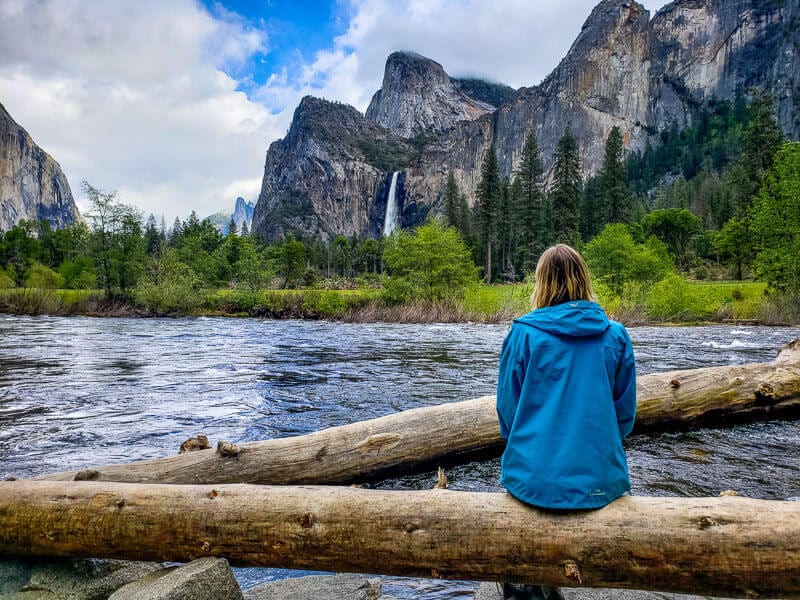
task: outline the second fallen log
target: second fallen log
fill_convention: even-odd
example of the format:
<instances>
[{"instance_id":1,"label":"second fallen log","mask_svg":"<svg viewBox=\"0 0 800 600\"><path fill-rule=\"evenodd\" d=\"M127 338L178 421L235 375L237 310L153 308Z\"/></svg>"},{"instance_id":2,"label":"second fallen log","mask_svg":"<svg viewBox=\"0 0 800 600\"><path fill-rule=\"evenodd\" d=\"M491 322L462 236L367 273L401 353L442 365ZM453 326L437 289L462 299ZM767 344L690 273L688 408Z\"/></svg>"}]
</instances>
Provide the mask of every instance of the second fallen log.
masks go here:
<instances>
[{"instance_id":1,"label":"second fallen log","mask_svg":"<svg viewBox=\"0 0 800 600\"><path fill-rule=\"evenodd\" d=\"M339 483L462 454L502 447L495 409L494 395L475 399L415 409L300 436L239 444L228 451L201 450L169 457L48 475L40 479L178 483L253 483L266 484ZM649 431L752 418L793 414L800 409L800 339L784 347L775 360L770 362L666 372L641 376L638 382L638 406L635 432Z\"/></svg>"},{"instance_id":2,"label":"second fallen log","mask_svg":"<svg viewBox=\"0 0 800 600\"><path fill-rule=\"evenodd\" d=\"M548 512L532 509L505 493L370 490L336 486L160 485L83 482L17 481L0 483L0 555L94 557L186 562L204 556L221 556L238 566L259 566L490 581L526 581L559 586L609 587L695 593L719 596L785 598L800 596L800 503L731 497L713 498L622 497L599 511Z\"/></svg>"}]
</instances>

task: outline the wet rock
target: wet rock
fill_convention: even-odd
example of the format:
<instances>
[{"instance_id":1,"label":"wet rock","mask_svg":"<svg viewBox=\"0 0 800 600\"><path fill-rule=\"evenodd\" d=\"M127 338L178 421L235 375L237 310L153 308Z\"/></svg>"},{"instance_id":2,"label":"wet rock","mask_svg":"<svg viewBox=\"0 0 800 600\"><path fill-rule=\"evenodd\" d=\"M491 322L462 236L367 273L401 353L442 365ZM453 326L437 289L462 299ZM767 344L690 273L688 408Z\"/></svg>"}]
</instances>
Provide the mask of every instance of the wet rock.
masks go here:
<instances>
[{"instance_id":1,"label":"wet rock","mask_svg":"<svg viewBox=\"0 0 800 600\"><path fill-rule=\"evenodd\" d=\"M338 574L325 576L311 576L281 580L260 585L245 591L244 596L245 600L283 600L289 598L296 600L376 600L380 598L381 586L379 579L368 579L362 576L351 574Z\"/></svg>"},{"instance_id":2,"label":"wet rock","mask_svg":"<svg viewBox=\"0 0 800 600\"><path fill-rule=\"evenodd\" d=\"M593 588L560 588L559 591L565 600L711 600L706 596L699 596L636 590ZM503 600L499 587L496 583L484 582L479 587L474 597L475 600Z\"/></svg>"},{"instance_id":3,"label":"wet rock","mask_svg":"<svg viewBox=\"0 0 800 600\"><path fill-rule=\"evenodd\" d=\"M12 592L16 592L24 586L30 579L32 566L30 561L20 560L4 560L0 562L0 594L8 594Z\"/></svg>"},{"instance_id":4,"label":"wet rock","mask_svg":"<svg viewBox=\"0 0 800 600\"><path fill-rule=\"evenodd\" d=\"M161 567L158 563L135 562L116 560L78 559L33 559L24 561L9 561L0 565L0 588L2 600L20 599L91 600L104 600L116 589Z\"/></svg>"},{"instance_id":5,"label":"wet rock","mask_svg":"<svg viewBox=\"0 0 800 600\"><path fill-rule=\"evenodd\" d=\"M242 600L242 593L226 560L221 558L208 557L199 559L180 567L168 567L150 573L144 577L122 587L112 594L108 600L193 600L199 598L207 600Z\"/></svg>"}]
</instances>

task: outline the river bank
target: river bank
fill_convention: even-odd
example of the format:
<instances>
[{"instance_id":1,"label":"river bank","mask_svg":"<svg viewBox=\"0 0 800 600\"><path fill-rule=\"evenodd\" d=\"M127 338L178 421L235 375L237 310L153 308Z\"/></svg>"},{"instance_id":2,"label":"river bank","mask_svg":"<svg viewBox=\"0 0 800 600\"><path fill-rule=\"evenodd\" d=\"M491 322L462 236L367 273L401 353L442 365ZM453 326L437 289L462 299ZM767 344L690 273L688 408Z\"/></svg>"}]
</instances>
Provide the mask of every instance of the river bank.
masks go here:
<instances>
[{"instance_id":1,"label":"river bank","mask_svg":"<svg viewBox=\"0 0 800 600\"><path fill-rule=\"evenodd\" d=\"M264 290L223 289L201 292L194 298L161 303L139 303L106 298L102 291L20 288L0 290L0 312L16 315L86 316L103 317L179 317L188 316L323 320L356 323L504 323L528 311L531 288L527 285L476 285L468 289L462 298L436 301L417 299L398 304L386 302L380 288ZM597 286L598 301L612 317L628 326L717 323L792 325L800 323L800 307L796 300L765 295L766 284L755 282L694 282L674 281L666 285L649 289L629 287L616 294L604 286Z\"/></svg>"}]
</instances>

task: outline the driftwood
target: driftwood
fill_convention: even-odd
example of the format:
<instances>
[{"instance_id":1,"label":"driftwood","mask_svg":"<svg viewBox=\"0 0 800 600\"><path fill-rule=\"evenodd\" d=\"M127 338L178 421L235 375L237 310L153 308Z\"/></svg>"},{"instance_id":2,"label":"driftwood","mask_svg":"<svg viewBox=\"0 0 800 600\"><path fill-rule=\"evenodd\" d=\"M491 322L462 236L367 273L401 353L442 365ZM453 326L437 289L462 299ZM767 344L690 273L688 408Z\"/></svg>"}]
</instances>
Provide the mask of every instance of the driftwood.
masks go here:
<instances>
[{"instance_id":1,"label":"driftwood","mask_svg":"<svg viewBox=\"0 0 800 600\"><path fill-rule=\"evenodd\" d=\"M709 498L624 497L597 511L547 512L528 507L505 493L479 493L447 491L388 491L326 486L167 485L19 480L0 483L0 555L94 557L183 562L206 556L226 557L233 565L306 569L490 581L526 581L559 586L616 587L739 597L800 597L800 503L731 497Z\"/></svg>"},{"instance_id":2,"label":"driftwood","mask_svg":"<svg viewBox=\"0 0 800 600\"><path fill-rule=\"evenodd\" d=\"M317 484L346 482L459 455L491 450L497 452L502 448L495 409L494 395L475 399L409 410L379 418L322 430L307 435L234 445L220 443L217 450L202 450L169 457L48 475L39 479L117 481L122 482L201 483ZM800 411L800 344L800 339L784 347L774 362L706 368L644 375L638 379L638 408L635 432L654 431L758 418L793 415Z\"/></svg>"}]
</instances>

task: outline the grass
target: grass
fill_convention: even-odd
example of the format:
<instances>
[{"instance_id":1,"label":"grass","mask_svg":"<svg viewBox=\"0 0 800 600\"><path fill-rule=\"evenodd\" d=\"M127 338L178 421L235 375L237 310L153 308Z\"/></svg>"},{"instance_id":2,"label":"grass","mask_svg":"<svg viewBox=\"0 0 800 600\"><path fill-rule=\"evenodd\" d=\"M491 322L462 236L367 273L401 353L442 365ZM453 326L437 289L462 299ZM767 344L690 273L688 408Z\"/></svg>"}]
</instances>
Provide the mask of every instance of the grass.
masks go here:
<instances>
[{"instance_id":1,"label":"grass","mask_svg":"<svg viewBox=\"0 0 800 600\"><path fill-rule=\"evenodd\" d=\"M202 292L198 308L192 310L191 315L240 316L247 317L329 319L356 322L382 321L415 323L438 322L503 322L528 312L532 287L528 284L490 285L476 284L468 289L462 300L434 302L418 300L395 306L388 305L382 300L380 288L333 290L326 289L268 290L221 289ZM756 322L770 324L800 321L797 304L765 297L766 284L760 282L744 281L687 281L676 277L647 288L630 285L619 296L599 287L600 302L611 316L629 325L652 323L726 322ZM113 303L105 300L101 290L58 290L14 288L0 290L0 312L26 314L132 316L157 314L140 307ZM159 314L186 314L178 310Z\"/></svg>"}]
</instances>

